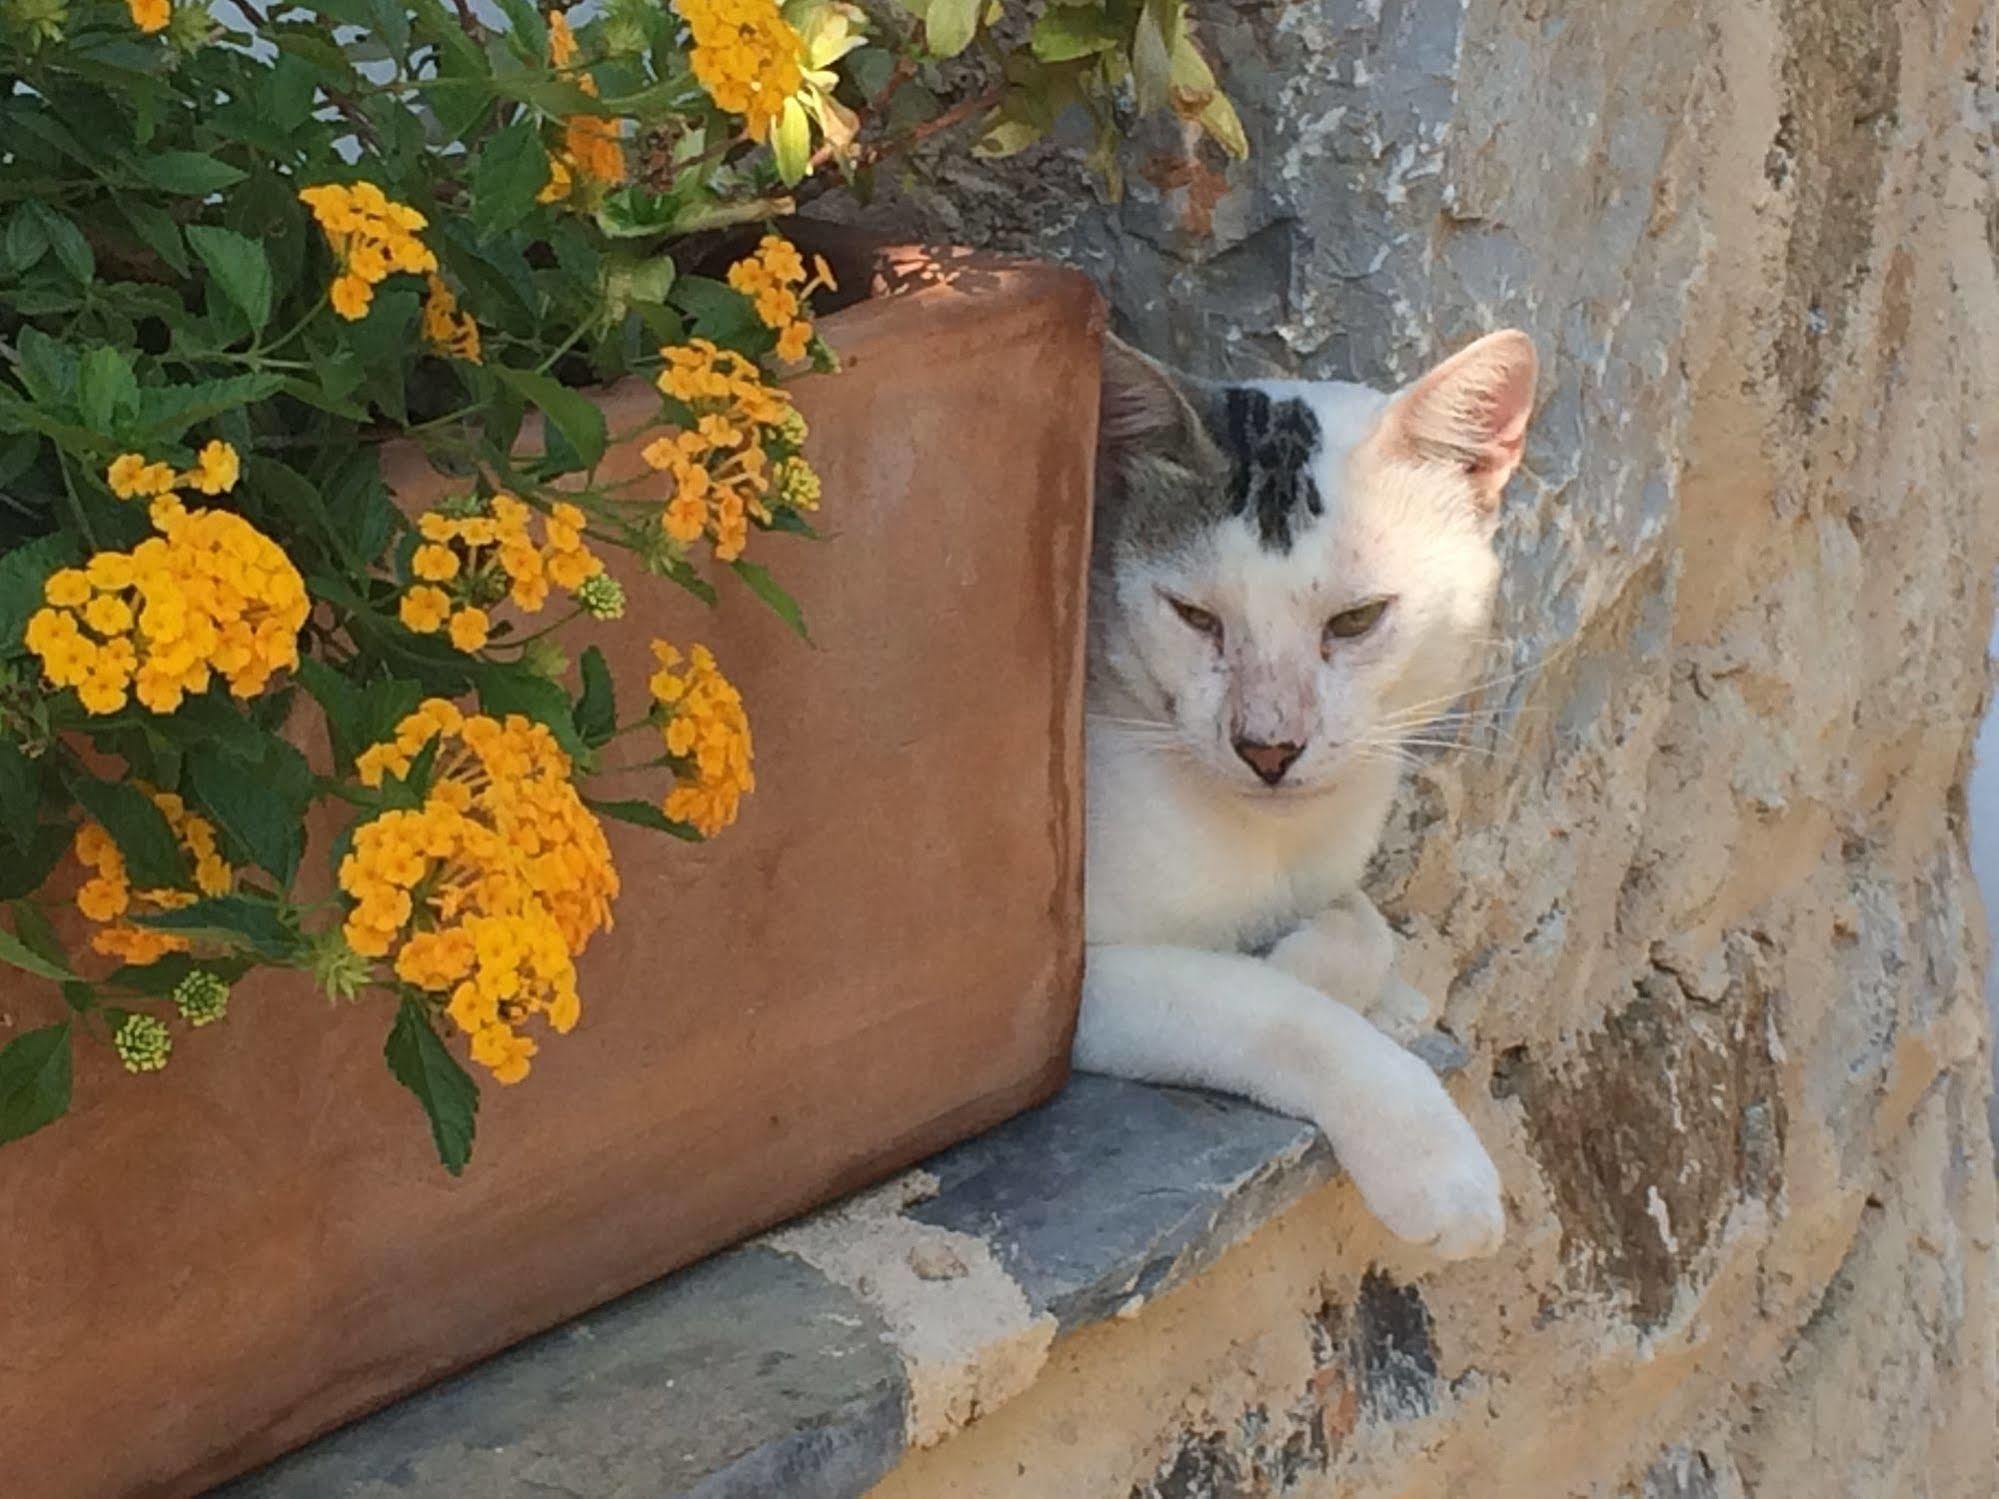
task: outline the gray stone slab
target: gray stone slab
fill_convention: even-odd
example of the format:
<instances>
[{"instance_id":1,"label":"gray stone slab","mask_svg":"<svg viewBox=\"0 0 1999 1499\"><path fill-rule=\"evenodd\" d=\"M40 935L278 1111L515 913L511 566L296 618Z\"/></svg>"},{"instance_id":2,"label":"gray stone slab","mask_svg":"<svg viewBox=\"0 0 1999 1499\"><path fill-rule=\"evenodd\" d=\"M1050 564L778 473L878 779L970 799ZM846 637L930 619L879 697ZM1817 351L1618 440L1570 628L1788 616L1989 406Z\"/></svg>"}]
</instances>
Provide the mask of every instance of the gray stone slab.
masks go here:
<instances>
[{"instance_id":1,"label":"gray stone slab","mask_svg":"<svg viewBox=\"0 0 1999 1499\"><path fill-rule=\"evenodd\" d=\"M1135 1294L1148 1297L1179 1281L1333 1173L1332 1155L1315 1128L1218 1095L1153 1087L1097 1076L1077 1076L1057 1099L977 1139L945 1152L925 1166L941 1183L938 1195L909 1209L911 1218L985 1238L1036 1308L1053 1314L1064 1331L1111 1316Z\"/></svg>"},{"instance_id":2,"label":"gray stone slab","mask_svg":"<svg viewBox=\"0 0 1999 1499\"><path fill-rule=\"evenodd\" d=\"M874 1305L792 1256L759 1242L709 1260L535 1338L454 1379L357 1422L218 1492L226 1499L746 1499L851 1499L865 1493L902 1455L908 1428L907 1342L922 1329L891 1329ZM1036 1316L1051 1316L1062 1332L1102 1320L1189 1277L1337 1171L1331 1152L1313 1127L1219 1095L1078 1075L1058 1098L927 1162L905 1218L984 1241ZM1441 1071L1462 1063L1462 1051L1440 1035L1421 1054Z\"/></svg>"},{"instance_id":3,"label":"gray stone slab","mask_svg":"<svg viewBox=\"0 0 1999 1499\"><path fill-rule=\"evenodd\" d=\"M349 1426L217 1492L226 1499L541 1499L659 1499L672 1494L711 1499L847 1499L877 1482L903 1451L905 1391L900 1365L878 1316L849 1293L789 1256L754 1246L716 1257L529 1341L460 1376Z\"/></svg>"}]
</instances>

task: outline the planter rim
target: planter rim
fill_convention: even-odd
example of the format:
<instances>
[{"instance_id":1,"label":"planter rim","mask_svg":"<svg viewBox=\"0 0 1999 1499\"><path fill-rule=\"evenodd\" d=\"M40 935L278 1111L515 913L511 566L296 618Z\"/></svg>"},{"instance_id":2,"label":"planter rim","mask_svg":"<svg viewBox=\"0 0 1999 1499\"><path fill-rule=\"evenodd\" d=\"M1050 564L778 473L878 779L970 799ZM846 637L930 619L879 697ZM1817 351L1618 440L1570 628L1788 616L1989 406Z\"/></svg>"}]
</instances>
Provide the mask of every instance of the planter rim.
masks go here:
<instances>
[{"instance_id":1,"label":"planter rim","mask_svg":"<svg viewBox=\"0 0 1999 1499\"><path fill-rule=\"evenodd\" d=\"M1093 281L1082 271L1047 260L945 244L908 241L826 224L818 224L794 237L803 249L828 255L843 285L866 283L867 295L819 318L816 328L849 367L864 361L881 342L901 337L907 318L920 314L929 326L947 331L974 326L996 300L1045 295L1074 302L1074 315L1093 337L1102 333L1107 323L1107 308ZM630 374L610 383L571 387L595 400L613 421L636 421L657 395L650 378ZM381 441L383 479L393 489L433 472L418 441L397 435ZM540 451L545 418L538 410L527 414L517 444L518 452ZM837 376L813 372L783 381L786 389L797 390Z\"/></svg>"}]
</instances>

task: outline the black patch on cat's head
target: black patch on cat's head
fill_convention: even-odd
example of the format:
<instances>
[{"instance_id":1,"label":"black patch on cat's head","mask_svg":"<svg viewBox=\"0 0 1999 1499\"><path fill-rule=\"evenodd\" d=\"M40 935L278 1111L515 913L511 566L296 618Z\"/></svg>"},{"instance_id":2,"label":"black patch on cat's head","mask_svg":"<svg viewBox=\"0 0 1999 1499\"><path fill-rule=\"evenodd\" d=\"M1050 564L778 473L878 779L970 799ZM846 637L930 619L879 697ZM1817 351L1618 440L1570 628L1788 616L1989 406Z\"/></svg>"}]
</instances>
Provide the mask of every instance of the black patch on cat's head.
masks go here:
<instances>
[{"instance_id":1,"label":"black patch on cat's head","mask_svg":"<svg viewBox=\"0 0 1999 1499\"><path fill-rule=\"evenodd\" d=\"M1275 400L1263 391L1245 387L1228 387L1222 393L1222 431L1217 434L1232 463L1229 495L1231 512L1251 520L1265 548L1286 553L1292 546L1295 516L1323 514L1323 500L1310 468L1321 441L1320 423L1302 399Z\"/></svg>"}]
</instances>

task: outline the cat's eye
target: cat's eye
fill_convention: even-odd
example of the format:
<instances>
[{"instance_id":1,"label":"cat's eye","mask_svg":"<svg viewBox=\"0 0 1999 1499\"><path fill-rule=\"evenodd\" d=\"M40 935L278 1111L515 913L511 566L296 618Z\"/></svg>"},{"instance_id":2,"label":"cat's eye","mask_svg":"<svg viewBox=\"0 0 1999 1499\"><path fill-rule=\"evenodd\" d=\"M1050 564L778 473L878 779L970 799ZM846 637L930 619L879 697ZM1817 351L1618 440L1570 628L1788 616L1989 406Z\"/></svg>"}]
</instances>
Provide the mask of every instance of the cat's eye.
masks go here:
<instances>
[{"instance_id":1,"label":"cat's eye","mask_svg":"<svg viewBox=\"0 0 1999 1499\"><path fill-rule=\"evenodd\" d=\"M1172 595L1163 595L1178 617L1191 628L1218 643L1222 640L1223 628L1221 620L1213 613Z\"/></svg>"},{"instance_id":2,"label":"cat's eye","mask_svg":"<svg viewBox=\"0 0 1999 1499\"><path fill-rule=\"evenodd\" d=\"M1331 617L1324 628L1327 639L1353 640L1365 636L1376 627L1389 607L1391 599L1382 598L1341 611Z\"/></svg>"}]
</instances>

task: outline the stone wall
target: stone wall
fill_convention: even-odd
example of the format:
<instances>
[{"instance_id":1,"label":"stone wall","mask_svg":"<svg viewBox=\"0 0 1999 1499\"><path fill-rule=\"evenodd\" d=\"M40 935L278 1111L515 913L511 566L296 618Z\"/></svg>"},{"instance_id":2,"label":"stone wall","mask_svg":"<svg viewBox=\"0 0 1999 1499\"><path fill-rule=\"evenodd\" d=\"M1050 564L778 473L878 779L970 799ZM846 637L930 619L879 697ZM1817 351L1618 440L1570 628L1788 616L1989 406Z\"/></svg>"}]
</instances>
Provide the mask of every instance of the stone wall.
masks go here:
<instances>
[{"instance_id":1,"label":"stone wall","mask_svg":"<svg viewBox=\"0 0 1999 1499\"><path fill-rule=\"evenodd\" d=\"M1999 532L1997 10L1989 0L1208 0L1200 12L1255 145L1239 167L1160 129L1132 149L1125 201L1098 202L1072 149L953 171L953 210L913 187L904 204L934 232L1071 258L1102 278L1125 333L1203 373L1300 372L1392 383L1473 334L1511 322L1538 339L1546 391L1504 530L1503 646L1478 729L1416 779L1387 840L1374 886L1405 935L1405 963L1475 1059L1456 1087L1504 1170L1515 1231L1498 1262L1438 1271L1385 1239L1337 1182L1135 1317L1068 1338L1032 1390L892 1473L883 1496L1522 1495L1991 1496L1999 1386L1983 924L1967 865L1963 787L1982 698Z\"/></svg>"}]
</instances>

